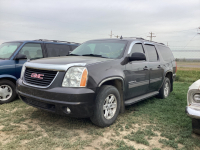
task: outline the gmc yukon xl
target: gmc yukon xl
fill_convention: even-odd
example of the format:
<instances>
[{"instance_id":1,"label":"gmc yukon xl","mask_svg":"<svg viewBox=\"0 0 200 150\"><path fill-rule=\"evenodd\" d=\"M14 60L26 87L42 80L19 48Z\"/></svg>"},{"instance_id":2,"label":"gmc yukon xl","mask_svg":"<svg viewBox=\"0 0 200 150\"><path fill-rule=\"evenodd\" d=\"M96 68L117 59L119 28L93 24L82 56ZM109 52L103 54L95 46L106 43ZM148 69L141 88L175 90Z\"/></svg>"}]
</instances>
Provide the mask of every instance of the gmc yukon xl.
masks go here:
<instances>
[{"instance_id":1,"label":"gmc yukon xl","mask_svg":"<svg viewBox=\"0 0 200 150\"><path fill-rule=\"evenodd\" d=\"M130 105L153 96L158 96L161 98L166 98L173 89L173 84L176 74L176 64L171 50L165 44L145 40L141 38L121 38L119 39L107 39L91 40L84 43L78 47L68 56L56 58L47 58L26 62L23 67L20 78L17 82L17 91L21 100L32 106L52 112L66 115L74 117L90 117L91 121L98 126L103 127L113 124L120 112L124 112L126 105Z\"/></svg>"}]
</instances>

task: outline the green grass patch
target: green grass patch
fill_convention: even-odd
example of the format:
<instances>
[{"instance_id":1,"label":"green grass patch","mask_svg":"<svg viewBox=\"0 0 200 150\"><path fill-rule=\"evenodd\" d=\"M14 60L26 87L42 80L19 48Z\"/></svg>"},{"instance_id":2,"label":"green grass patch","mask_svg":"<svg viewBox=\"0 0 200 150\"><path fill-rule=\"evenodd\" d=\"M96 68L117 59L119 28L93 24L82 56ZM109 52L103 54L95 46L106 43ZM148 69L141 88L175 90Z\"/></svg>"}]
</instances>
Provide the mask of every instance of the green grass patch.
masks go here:
<instances>
[{"instance_id":1,"label":"green grass patch","mask_svg":"<svg viewBox=\"0 0 200 150\"><path fill-rule=\"evenodd\" d=\"M134 133L132 130L131 134L129 134L123 138L128 139L131 141L135 141L135 142L149 146L149 142L145 139L145 132L140 130L138 130L138 131Z\"/></svg>"},{"instance_id":2,"label":"green grass patch","mask_svg":"<svg viewBox=\"0 0 200 150\"><path fill-rule=\"evenodd\" d=\"M192 71L184 70L177 70L176 76L177 74L176 79L176 81L179 82L194 82L199 79L200 79L200 70L190 70Z\"/></svg>"}]
</instances>

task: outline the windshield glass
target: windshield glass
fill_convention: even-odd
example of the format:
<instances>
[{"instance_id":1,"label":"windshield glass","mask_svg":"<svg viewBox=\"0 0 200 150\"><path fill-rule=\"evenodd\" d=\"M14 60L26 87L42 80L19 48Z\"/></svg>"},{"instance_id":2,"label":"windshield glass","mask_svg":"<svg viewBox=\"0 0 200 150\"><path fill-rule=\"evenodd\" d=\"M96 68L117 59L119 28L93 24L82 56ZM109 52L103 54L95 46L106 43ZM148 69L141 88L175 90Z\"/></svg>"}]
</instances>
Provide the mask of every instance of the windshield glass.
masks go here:
<instances>
[{"instance_id":1,"label":"windshield glass","mask_svg":"<svg viewBox=\"0 0 200 150\"><path fill-rule=\"evenodd\" d=\"M22 44L20 43L4 43L0 45L0 59L6 59L10 58L13 53L14 51L15 53L15 50Z\"/></svg>"},{"instance_id":2,"label":"windshield glass","mask_svg":"<svg viewBox=\"0 0 200 150\"><path fill-rule=\"evenodd\" d=\"M107 41L91 41L84 43L72 51L70 55L79 55L84 56L99 57L103 57L113 59L119 58L124 50L126 45L127 41L109 41L105 40Z\"/></svg>"}]
</instances>

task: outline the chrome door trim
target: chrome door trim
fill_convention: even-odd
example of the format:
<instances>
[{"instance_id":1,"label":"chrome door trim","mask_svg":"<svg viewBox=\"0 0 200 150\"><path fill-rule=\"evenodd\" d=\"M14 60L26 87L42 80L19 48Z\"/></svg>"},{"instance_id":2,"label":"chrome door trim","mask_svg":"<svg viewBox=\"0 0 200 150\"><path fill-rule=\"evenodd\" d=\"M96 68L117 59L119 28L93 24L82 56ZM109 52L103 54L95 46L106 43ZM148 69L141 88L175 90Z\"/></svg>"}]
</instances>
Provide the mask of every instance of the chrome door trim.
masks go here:
<instances>
[{"instance_id":1,"label":"chrome door trim","mask_svg":"<svg viewBox=\"0 0 200 150\"><path fill-rule=\"evenodd\" d=\"M140 41L134 41L130 44L129 49L127 54L130 54L131 50L134 45L135 44L139 43L142 44L142 42Z\"/></svg>"}]
</instances>

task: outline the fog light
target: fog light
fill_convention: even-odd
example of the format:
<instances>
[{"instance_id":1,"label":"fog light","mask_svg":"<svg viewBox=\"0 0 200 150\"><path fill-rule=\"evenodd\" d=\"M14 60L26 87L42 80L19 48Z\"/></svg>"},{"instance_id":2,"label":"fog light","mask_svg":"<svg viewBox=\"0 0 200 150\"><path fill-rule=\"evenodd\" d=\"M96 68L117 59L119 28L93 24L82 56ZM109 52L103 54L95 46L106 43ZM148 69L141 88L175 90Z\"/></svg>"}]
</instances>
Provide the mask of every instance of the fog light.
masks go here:
<instances>
[{"instance_id":1,"label":"fog light","mask_svg":"<svg viewBox=\"0 0 200 150\"><path fill-rule=\"evenodd\" d=\"M71 111L67 106L66 111L67 113L71 113Z\"/></svg>"},{"instance_id":2,"label":"fog light","mask_svg":"<svg viewBox=\"0 0 200 150\"><path fill-rule=\"evenodd\" d=\"M194 100L198 103L200 103L200 94L195 94L194 96Z\"/></svg>"}]
</instances>

